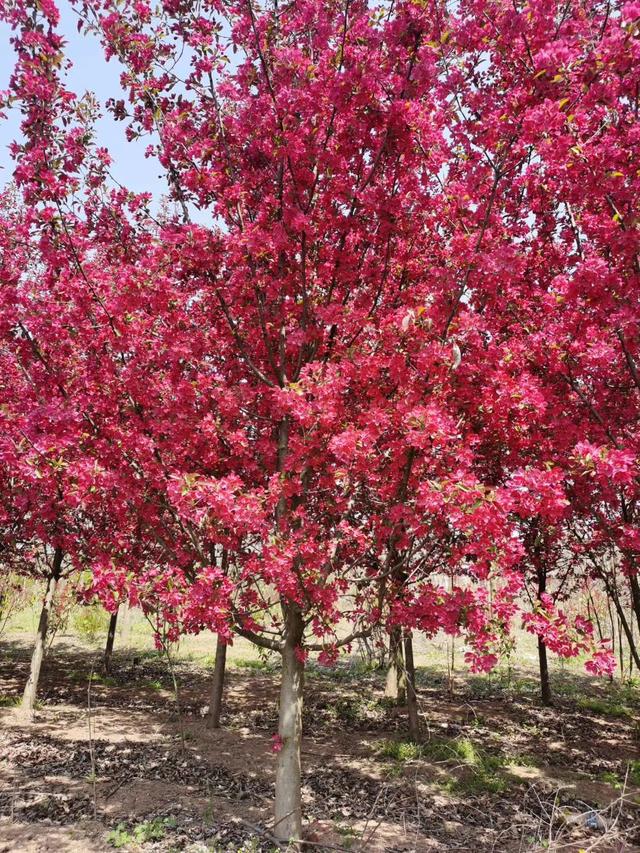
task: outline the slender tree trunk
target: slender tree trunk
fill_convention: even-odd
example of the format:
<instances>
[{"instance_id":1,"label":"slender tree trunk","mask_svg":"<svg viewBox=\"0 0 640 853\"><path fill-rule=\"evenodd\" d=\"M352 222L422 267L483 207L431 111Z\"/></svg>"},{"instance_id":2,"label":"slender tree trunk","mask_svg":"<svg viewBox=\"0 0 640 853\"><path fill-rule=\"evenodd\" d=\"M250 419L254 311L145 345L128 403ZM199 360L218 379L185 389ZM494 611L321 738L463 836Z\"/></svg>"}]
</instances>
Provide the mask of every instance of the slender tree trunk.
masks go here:
<instances>
[{"instance_id":1,"label":"slender tree trunk","mask_svg":"<svg viewBox=\"0 0 640 853\"><path fill-rule=\"evenodd\" d=\"M282 843L292 842L297 850L302 834L301 771L301 753L304 663L297 653L300 649L304 628L301 612L296 605L288 604L286 608L286 622L284 643L282 651L282 673L279 715L279 727L280 749L278 755L276 778L274 835Z\"/></svg>"},{"instance_id":2,"label":"slender tree trunk","mask_svg":"<svg viewBox=\"0 0 640 853\"><path fill-rule=\"evenodd\" d=\"M111 614L110 618L104 656L104 669L106 673L110 672L117 624L118 618L118 608Z\"/></svg>"},{"instance_id":3,"label":"slender tree trunk","mask_svg":"<svg viewBox=\"0 0 640 853\"><path fill-rule=\"evenodd\" d=\"M45 651L48 626L56 589L60 575L63 557L62 549L56 548L54 555L52 570L49 574L32 655L29 676L25 686L20 710L26 715L32 715L35 705L42 662Z\"/></svg>"},{"instance_id":4,"label":"slender tree trunk","mask_svg":"<svg viewBox=\"0 0 640 853\"><path fill-rule=\"evenodd\" d=\"M402 646L402 633L400 627L394 627L391 631L390 637L389 656L389 668L387 672L387 676L385 688L385 696L396 700L398 705L404 705L406 698L406 678L404 660Z\"/></svg>"},{"instance_id":5,"label":"slender tree trunk","mask_svg":"<svg viewBox=\"0 0 640 853\"><path fill-rule=\"evenodd\" d=\"M540 678L541 698L543 705L548 706L552 705L553 700L550 682L546 645L542 637L538 635L538 651ZM541 601L543 595L546 591L547 579L547 574L546 569L542 562L539 551L536 554L536 566L538 586L538 597Z\"/></svg>"},{"instance_id":6,"label":"slender tree trunk","mask_svg":"<svg viewBox=\"0 0 640 853\"><path fill-rule=\"evenodd\" d=\"M225 678L227 645L218 634L216 646L215 662L213 676L209 709L206 720L206 727L210 729L219 728Z\"/></svg>"},{"instance_id":7,"label":"slender tree trunk","mask_svg":"<svg viewBox=\"0 0 640 853\"><path fill-rule=\"evenodd\" d=\"M636 617L638 628L640 628L640 583L637 575L629 575L629 581L631 593L631 598L632 608Z\"/></svg>"},{"instance_id":8,"label":"slender tree trunk","mask_svg":"<svg viewBox=\"0 0 640 853\"><path fill-rule=\"evenodd\" d=\"M617 591L609 583L605 582L605 588L607 595L613 602L621 625L628 642L629 646L630 655L637 668L640 669L640 656L635 641L633 631L633 622L630 623L625 613Z\"/></svg>"},{"instance_id":9,"label":"slender tree trunk","mask_svg":"<svg viewBox=\"0 0 640 853\"><path fill-rule=\"evenodd\" d=\"M622 679L624 676L624 664L623 651L622 634L620 628L619 619L617 620L618 630L616 633L616 621L614 618L611 606L611 601L608 595L606 599L607 608L611 629L612 653L615 658L616 648L617 648L621 668L620 675ZM609 681L613 683L613 673L609 673Z\"/></svg>"},{"instance_id":10,"label":"slender tree trunk","mask_svg":"<svg viewBox=\"0 0 640 853\"><path fill-rule=\"evenodd\" d=\"M626 664L625 659L624 650L623 631L620 619L618 616L617 620L617 631L619 640L619 644L620 676L621 680L624 680L624 676Z\"/></svg>"},{"instance_id":11,"label":"slender tree trunk","mask_svg":"<svg viewBox=\"0 0 640 853\"><path fill-rule=\"evenodd\" d=\"M541 698L544 705L548 706L552 705L553 698L550 683L547 655L547 648L542 637L538 636L538 651L540 674Z\"/></svg>"},{"instance_id":12,"label":"slender tree trunk","mask_svg":"<svg viewBox=\"0 0 640 853\"><path fill-rule=\"evenodd\" d=\"M411 740L416 741L419 739L419 722L416 689L415 667L414 663L412 637L411 633L407 632L404 639L404 652L406 672L406 687L408 718L409 733Z\"/></svg>"}]
</instances>

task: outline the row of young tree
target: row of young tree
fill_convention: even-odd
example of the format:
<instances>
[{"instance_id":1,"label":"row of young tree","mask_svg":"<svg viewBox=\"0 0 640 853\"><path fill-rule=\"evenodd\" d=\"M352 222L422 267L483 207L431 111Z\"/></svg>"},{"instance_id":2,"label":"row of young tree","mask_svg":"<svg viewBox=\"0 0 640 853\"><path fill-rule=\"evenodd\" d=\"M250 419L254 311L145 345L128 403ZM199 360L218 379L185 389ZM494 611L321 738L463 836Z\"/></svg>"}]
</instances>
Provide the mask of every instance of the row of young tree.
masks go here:
<instances>
[{"instance_id":1,"label":"row of young tree","mask_svg":"<svg viewBox=\"0 0 640 853\"><path fill-rule=\"evenodd\" d=\"M237 635L282 656L274 835L301 839L300 754L304 669L309 653L330 665L342 649L380 629L389 636L392 658L412 672L411 632L463 634L468 664L479 671L495 666L518 620L538 636L542 673L547 648L564 656L586 653L592 673L610 672L614 657L587 613L571 614L561 604L590 577L602 583L639 667L633 625L640 630L638 430L639 360L640 6L632 1L393 0L375 5L364 0L162 0L87 0L76 5L79 29L122 68L121 88L106 105L131 140L149 136L148 151L166 174L165 203L114 184L109 153L94 134L99 105L67 89L65 45L54 0L0 0L0 19L11 28L16 65L3 98L4 110L21 113L21 136L11 147L16 169L0 203L0 543L3 572L47 577L40 637L60 578L89 575L82 594L98 598L112 613L124 599L168 625L167 639L209 628L224 647ZM408 695L414 733L418 722L411 674Z\"/></svg>"}]
</instances>

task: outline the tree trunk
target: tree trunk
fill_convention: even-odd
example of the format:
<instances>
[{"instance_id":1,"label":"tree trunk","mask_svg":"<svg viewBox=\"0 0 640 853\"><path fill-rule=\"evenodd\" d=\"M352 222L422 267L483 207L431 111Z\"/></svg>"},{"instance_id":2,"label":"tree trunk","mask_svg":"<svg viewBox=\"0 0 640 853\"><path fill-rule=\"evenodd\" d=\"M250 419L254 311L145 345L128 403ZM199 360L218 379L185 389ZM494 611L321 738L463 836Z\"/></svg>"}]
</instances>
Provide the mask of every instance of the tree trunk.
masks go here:
<instances>
[{"instance_id":1,"label":"tree trunk","mask_svg":"<svg viewBox=\"0 0 640 853\"><path fill-rule=\"evenodd\" d=\"M640 656L634 639L633 630L633 621L629 622L624 611L624 608L617 592L617 587L614 589L610 583L605 580L605 590L608 596L613 602L623 630L629 645L630 656L638 669L640 669Z\"/></svg>"},{"instance_id":2,"label":"tree trunk","mask_svg":"<svg viewBox=\"0 0 640 853\"><path fill-rule=\"evenodd\" d=\"M416 689L415 669L413 653L412 636L410 632L407 632L404 639L404 652L406 672L406 689L408 716L409 735L412 741L418 741L420 733Z\"/></svg>"},{"instance_id":3,"label":"tree trunk","mask_svg":"<svg viewBox=\"0 0 640 853\"><path fill-rule=\"evenodd\" d=\"M406 677L402 646L402 636L400 627L394 627L390 633L389 664L385 688L385 696L396 700L398 705L404 705L406 698Z\"/></svg>"},{"instance_id":4,"label":"tree trunk","mask_svg":"<svg viewBox=\"0 0 640 853\"><path fill-rule=\"evenodd\" d=\"M118 608L111 614L110 618L104 656L104 669L107 674L110 672L116 630L118 617Z\"/></svg>"},{"instance_id":5,"label":"tree trunk","mask_svg":"<svg viewBox=\"0 0 640 853\"><path fill-rule=\"evenodd\" d=\"M279 748L276 776L274 836L284 844L292 841L296 850L302 835L301 774L301 753L304 663L297 653L300 649L304 629L304 625L300 609L293 603L286 606L286 622L284 644L282 650L282 671L279 716Z\"/></svg>"},{"instance_id":6,"label":"tree trunk","mask_svg":"<svg viewBox=\"0 0 640 853\"><path fill-rule=\"evenodd\" d=\"M637 575L629 575L629 581L631 593L631 602L638 626L640 629L640 583Z\"/></svg>"},{"instance_id":7,"label":"tree trunk","mask_svg":"<svg viewBox=\"0 0 640 853\"><path fill-rule=\"evenodd\" d=\"M35 705L42 662L45 652L48 624L62 565L63 553L61 549L56 548L54 555L53 565L51 573L49 574L32 655L29 676L25 686L20 710L26 715L32 715Z\"/></svg>"},{"instance_id":8,"label":"tree trunk","mask_svg":"<svg viewBox=\"0 0 640 853\"><path fill-rule=\"evenodd\" d=\"M550 683L546 645L542 637L538 636L538 651L540 674L541 697L543 705L548 706L552 705L552 693Z\"/></svg>"},{"instance_id":9,"label":"tree trunk","mask_svg":"<svg viewBox=\"0 0 640 853\"><path fill-rule=\"evenodd\" d=\"M225 677L227 645L218 634L217 638L214 671L213 674L212 685L209 709L206 720L206 727L211 729L220 727L220 719Z\"/></svg>"},{"instance_id":10,"label":"tree trunk","mask_svg":"<svg viewBox=\"0 0 640 853\"><path fill-rule=\"evenodd\" d=\"M538 635L538 651L540 678L541 698L543 705L548 706L552 705L553 698L550 683L546 645L542 637ZM541 600L543 595L546 591L547 585L547 574L546 569L542 562L540 551L534 544L536 559L536 565L538 588L538 599Z\"/></svg>"}]
</instances>

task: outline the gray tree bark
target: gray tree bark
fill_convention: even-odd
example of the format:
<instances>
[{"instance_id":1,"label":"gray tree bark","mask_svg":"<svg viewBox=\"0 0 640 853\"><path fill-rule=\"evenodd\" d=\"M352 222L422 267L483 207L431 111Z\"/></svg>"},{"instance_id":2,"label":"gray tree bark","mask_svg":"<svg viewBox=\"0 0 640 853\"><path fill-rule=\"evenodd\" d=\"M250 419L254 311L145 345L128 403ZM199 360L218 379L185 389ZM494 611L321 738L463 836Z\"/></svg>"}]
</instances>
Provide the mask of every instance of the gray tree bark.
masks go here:
<instances>
[{"instance_id":1,"label":"gray tree bark","mask_svg":"<svg viewBox=\"0 0 640 853\"><path fill-rule=\"evenodd\" d=\"M404 640L404 651L406 674L406 688L409 734L412 741L418 741L420 732L416 689L415 668L413 653L412 637L410 632L406 632Z\"/></svg>"},{"instance_id":2,"label":"gray tree bark","mask_svg":"<svg viewBox=\"0 0 640 853\"><path fill-rule=\"evenodd\" d=\"M209 709L206 719L206 727L211 729L220 727L220 719L224 687L226 664L226 660L227 644L223 642L220 636L218 635L216 646L216 650Z\"/></svg>"},{"instance_id":3,"label":"gray tree bark","mask_svg":"<svg viewBox=\"0 0 640 853\"><path fill-rule=\"evenodd\" d=\"M55 548L52 569L47 579L47 583L31 660L29 677L25 686L21 706L21 712L26 715L32 715L35 706L42 663L44 655L50 615L62 567L63 553L61 548Z\"/></svg>"},{"instance_id":4,"label":"gray tree bark","mask_svg":"<svg viewBox=\"0 0 640 853\"><path fill-rule=\"evenodd\" d=\"M286 608L286 622L284 642L282 650L282 672L279 715L279 727L280 749L277 762L276 779L274 836L282 843L292 843L297 848L302 836L301 769L302 714L303 704L304 664L295 652L301 645L304 628L302 616L296 604L288 604Z\"/></svg>"},{"instance_id":5,"label":"gray tree bark","mask_svg":"<svg viewBox=\"0 0 640 853\"><path fill-rule=\"evenodd\" d=\"M389 670L388 668L385 689L385 697L395 699L398 705L404 705L406 698L406 677L405 666L402 647L402 635L400 627L394 627L391 631L390 637L389 656Z\"/></svg>"}]
</instances>

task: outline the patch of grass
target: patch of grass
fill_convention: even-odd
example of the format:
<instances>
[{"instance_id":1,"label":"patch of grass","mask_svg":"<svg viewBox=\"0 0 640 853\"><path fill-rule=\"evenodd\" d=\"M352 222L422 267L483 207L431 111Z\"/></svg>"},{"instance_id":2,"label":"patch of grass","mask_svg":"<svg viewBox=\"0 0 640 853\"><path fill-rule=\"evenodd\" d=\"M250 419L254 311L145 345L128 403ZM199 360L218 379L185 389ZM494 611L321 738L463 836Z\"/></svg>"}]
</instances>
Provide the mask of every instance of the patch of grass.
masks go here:
<instances>
[{"instance_id":1,"label":"patch of grass","mask_svg":"<svg viewBox=\"0 0 640 853\"><path fill-rule=\"evenodd\" d=\"M512 685L514 693L519 696L526 696L537 695L540 689L537 681L530 678L520 677L522 678L515 678Z\"/></svg>"},{"instance_id":2,"label":"patch of grass","mask_svg":"<svg viewBox=\"0 0 640 853\"><path fill-rule=\"evenodd\" d=\"M472 772L460 777L452 776L441 785L444 790L452 794L471 794L490 793L499 794L504 792L507 787L507 782L505 778L494 773Z\"/></svg>"},{"instance_id":3,"label":"patch of grass","mask_svg":"<svg viewBox=\"0 0 640 853\"><path fill-rule=\"evenodd\" d=\"M113 830L108 833L107 838L107 843L117 849L123 848L130 844L134 843L134 837L129 831L125 823L119 823Z\"/></svg>"},{"instance_id":4,"label":"patch of grass","mask_svg":"<svg viewBox=\"0 0 640 853\"><path fill-rule=\"evenodd\" d=\"M385 758L389 758L402 763L420 758L423 754L423 747L419 744L409 741L402 741L386 740L381 744L380 753L381 757Z\"/></svg>"},{"instance_id":5,"label":"patch of grass","mask_svg":"<svg viewBox=\"0 0 640 853\"><path fill-rule=\"evenodd\" d=\"M618 773L611 771L607 771L600 774L596 777L598 781L611 785L614 789L618 790L622 787L622 783Z\"/></svg>"},{"instance_id":6,"label":"patch of grass","mask_svg":"<svg viewBox=\"0 0 640 853\"><path fill-rule=\"evenodd\" d=\"M315 710L320 712L326 719L351 725L355 725L373 719L377 719L386 715L386 707L380 700L367 698L359 695L352 695L334 699L331 703L323 702L318 705Z\"/></svg>"},{"instance_id":7,"label":"patch of grass","mask_svg":"<svg viewBox=\"0 0 640 853\"><path fill-rule=\"evenodd\" d=\"M423 755L434 760L447 761L456 761L473 766L480 765L484 759L488 760L488 755L480 750L469 737L460 737L447 740L435 740L423 745L422 750Z\"/></svg>"},{"instance_id":8,"label":"patch of grass","mask_svg":"<svg viewBox=\"0 0 640 853\"><path fill-rule=\"evenodd\" d=\"M462 737L452 741L451 747L458 758L468 764L476 766L481 762L480 754L472 740L466 737Z\"/></svg>"},{"instance_id":9,"label":"patch of grass","mask_svg":"<svg viewBox=\"0 0 640 853\"><path fill-rule=\"evenodd\" d=\"M512 754L505 755L504 762L506 764L516 765L522 767L536 767L540 766L542 762L538 756L528 753L514 753Z\"/></svg>"},{"instance_id":10,"label":"patch of grass","mask_svg":"<svg viewBox=\"0 0 640 853\"><path fill-rule=\"evenodd\" d=\"M495 676L473 676L468 679L468 688L474 699L487 699L501 696L505 691L505 685L496 680Z\"/></svg>"},{"instance_id":11,"label":"patch of grass","mask_svg":"<svg viewBox=\"0 0 640 853\"><path fill-rule=\"evenodd\" d=\"M0 707L5 707L7 708L16 707L20 704L21 698L20 696L0 695Z\"/></svg>"},{"instance_id":12,"label":"patch of grass","mask_svg":"<svg viewBox=\"0 0 640 853\"><path fill-rule=\"evenodd\" d=\"M386 746L387 754L399 760L402 753L401 747L408 748L412 746L417 753L409 751L411 757L423 757L436 761L453 763L461 773L456 775L452 774L442 784L443 789L451 793L503 793L509 783L501 772L508 762L505 757L490 753L478 746L470 737L459 737L450 740L432 741L422 745L397 743L395 751L392 746Z\"/></svg>"},{"instance_id":13,"label":"patch of grass","mask_svg":"<svg viewBox=\"0 0 640 853\"><path fill-rule=\"evenodd\" d=\"M640 759L636 760L631 760L628 765L622 773L611 771L606 771L596 776L597 780L610 785L617 790L622 788L626 777L627 784L634 786L640 786Z\"/></svg>"},{"instance_id":14,"label":"patch of grass","mask_svg":"<svg viewBox=\"0 0 640 853\"><path fill-rule=\"evenodd\" d=\"M117 684L116 679L110 676L102 674L98 672L93 672L91 676L91 680L96 683L101 684L105 686L112 687Z\"/></svg>"},{"instance_id":15,"label":"patch of grass","mask_svg":"<svg viewBox=\"0 0 640 853\"><path fill-rule=\"evenodd\" d=\"M141 686L144 688L150 689L155 691L159 691L163 689L163 683L158 679L150 679L143 682Z\"/></svg>"},{"instance_id":16,"label":"patch of grass","mask_svg":"<svg viewBox=\"0 0 640 853\"><path fill-rule=\"evenodd\" d=\"M611 699L596 697L589 697L579 696L576 701L578 707L584 710L590 711L598 715L609 716L617 718L633 718L633 713L629 708L622 704Z\"/></svg>"},{"instance_id":17,"label":"patch of grass","mask_svg":"<svg viewBox=\"0 0 640 853\"><path fill-rule=\"evenodd\" d=\"M129 828L126 823L119 823L107 836L107 842L117 850L132 844L143 844L148 842L161 841L166 835L167 829L176 827L177 823L174 817L170 816L162 818L159 817L144 821Z\"/></svg>"}]
</instances>

